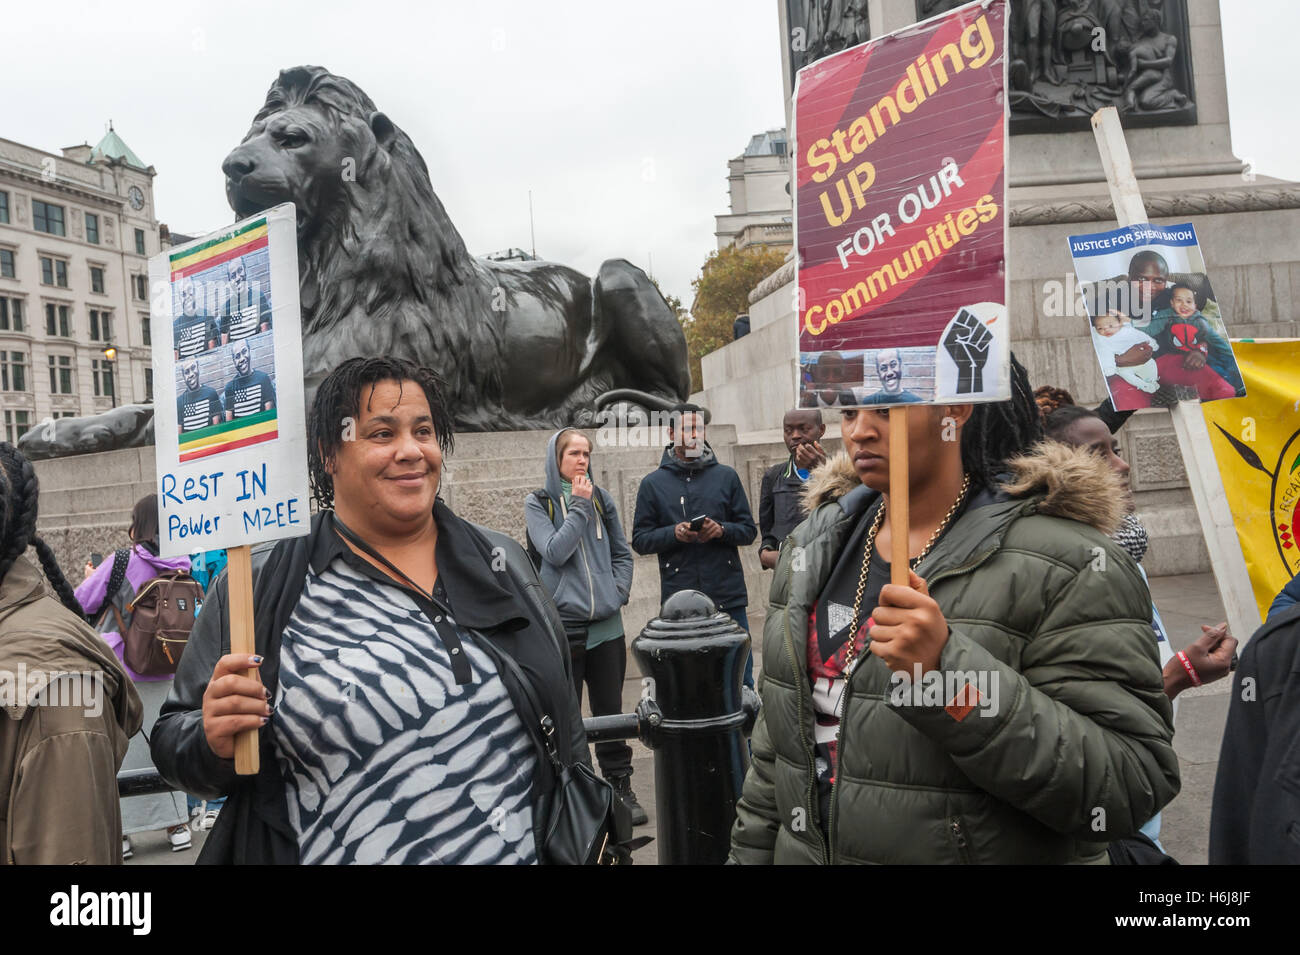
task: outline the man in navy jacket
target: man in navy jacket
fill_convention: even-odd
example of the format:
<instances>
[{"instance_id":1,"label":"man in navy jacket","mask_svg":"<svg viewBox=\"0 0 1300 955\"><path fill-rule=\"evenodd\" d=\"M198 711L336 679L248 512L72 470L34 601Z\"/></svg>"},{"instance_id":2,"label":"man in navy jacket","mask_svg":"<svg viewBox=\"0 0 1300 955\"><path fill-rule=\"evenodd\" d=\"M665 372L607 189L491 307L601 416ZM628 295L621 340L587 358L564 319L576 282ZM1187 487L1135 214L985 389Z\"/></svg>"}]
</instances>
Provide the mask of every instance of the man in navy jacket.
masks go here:
<instances>
[{"instance_id":1,"label":"man in navy jacket","mask_svg":"<svg viewBox=\"0 0 1300 955\"><path fill-rule=\"evenodd\" d=\"M680 590L695 589L709 596L719 610L727 613L748 632L747 593L738 546L753 543L757 533L747 498L736 471L719 463L707 442L703 410L692 404L680 404L671 409L669 429L670 445L665 449L659 468L643 479L638 490L631 547L639 554L658 554L661 585L661 602ZM745 685L753 687L752 660L746 662ZM700 530L690 530L692 519L705 517Z\"/></svg>"}]
</instances>

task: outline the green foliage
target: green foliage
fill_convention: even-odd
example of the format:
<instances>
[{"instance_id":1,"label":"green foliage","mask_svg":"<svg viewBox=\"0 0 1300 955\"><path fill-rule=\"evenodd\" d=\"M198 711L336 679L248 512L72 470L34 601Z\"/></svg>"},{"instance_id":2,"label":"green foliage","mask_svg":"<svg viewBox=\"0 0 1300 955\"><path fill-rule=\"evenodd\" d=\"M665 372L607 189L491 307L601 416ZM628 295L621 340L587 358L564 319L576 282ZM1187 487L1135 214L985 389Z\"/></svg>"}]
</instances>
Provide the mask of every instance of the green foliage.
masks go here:
<instances>
[{"instance_id":1,"label":"green foliage","mask_svg":"<svg viewBox=\"0 0 1300 955\"><path fill-rule=\"evenodd\" d=\"M700 275L691 283L696 295L691 313L677 312L687 340L693 391L702 388L701 360L703 356L733 340L733 323L737 315L749 312L748 295L761 281L780 267L786 259L786 250L759 245L738 249L731 247L709 253Z\"/></svg>"}]
</instances>

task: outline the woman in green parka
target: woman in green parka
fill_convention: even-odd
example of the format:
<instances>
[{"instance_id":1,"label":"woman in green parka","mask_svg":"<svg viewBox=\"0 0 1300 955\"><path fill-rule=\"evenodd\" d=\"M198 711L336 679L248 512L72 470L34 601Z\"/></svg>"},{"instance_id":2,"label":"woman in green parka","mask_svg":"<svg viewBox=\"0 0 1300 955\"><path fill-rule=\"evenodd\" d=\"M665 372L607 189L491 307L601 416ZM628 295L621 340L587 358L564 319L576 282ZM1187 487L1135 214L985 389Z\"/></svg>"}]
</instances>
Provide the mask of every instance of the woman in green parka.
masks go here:
<instances>
[{"instance_id":1,"label":"woman in green parka","mask_svg":"<svg viewBox=\"0 0 1300 955\"><path fill-rule=\"evenodd\" d=\"M731 861L742 863L1039 863L1106 862L1106 843L1134 833L1179 792L1171 713L1150 628L1150 596L1137 568L1109 536L1123 514L1122 488L1105 462L1088 451L1043 441L1028 376L1012 359L1013 400L994 404L913 407L909 413L910 587L890 585L889 414L887 407L842 411L844 453L815 472L804 493L811 515L785 540L774 577L763 637L762 711L752 738L753 757L733 827Z\"/></svg>"}]
</instances>

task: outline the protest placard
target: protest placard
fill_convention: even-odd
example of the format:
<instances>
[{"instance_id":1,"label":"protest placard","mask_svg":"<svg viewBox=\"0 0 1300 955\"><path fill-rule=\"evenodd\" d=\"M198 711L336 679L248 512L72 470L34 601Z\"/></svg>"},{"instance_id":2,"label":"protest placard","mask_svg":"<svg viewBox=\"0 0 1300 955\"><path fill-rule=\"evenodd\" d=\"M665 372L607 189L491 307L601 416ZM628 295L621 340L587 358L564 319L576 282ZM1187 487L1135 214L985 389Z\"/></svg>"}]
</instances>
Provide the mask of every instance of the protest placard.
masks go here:
<instances>
[{"instance_id":1,"label":"protest placard","mask_svg":"<svg viewBox=\"0 0 1300 955\"><path fill-rule=\"evenodd\" d=\"M1200 403L1181 399L1171 403L1170 416L1216 580L1231 632L1244 642L1259 624L1259 613L1251 597L1250 578L1228 506L1225 486L1215 465L1215 455ZM1151 230L1116 107L1104 107L1093 114L1091 121L1119 229L1133 228L1150 234ZM1157 279L1159 270L1140 265L1137 281ZM1177 226L1161 238L1173 238L1186 227ZM1180 240L1195 241L1194 232ZM1150 294L1139 288L1137 293L1150 298Z\"/></svg>"},{"instance_id":2,"label":"protest placard","mask_svg":"<svg viewBox=\"0 0 1300 955\"><path fill-rule=\"evenodd\" d=\"M799 71L795 92L797 299L801 407L834 407L1006 399L1009 395L1009 325L1007 313L1005 145L1007 8L1005 0L983 0L823 59Z\"/></svg>"},{"instance_id":3,"label":"protest placard","mask_svg":"<svg viewBox=\"0 0 1300 955\"><path fill-rule=\"evenodd\" d=\"M1244 383L1228 339L1228 332L1206 270L1194 227L1189 223L1164 227L1145 223L1104 232L1069 237L1069 246L1083 295L1095 352L1115 408L1125 410L1149 407L1163 394L1165 405L1181 399L1215 400L1245 395Z\"/></svg>"},{"instance_id":4,"label":"protest placard","mask_svg":"<svg viewBox=\"0 0 1300 955\"><path fill-rule=\"evenodd\" d=\"M151 258L150 271L156 331L154 335L155 429L161 555L170 556L305 535L309 532L307 463L294 206L287 204Z\"/></svg>"}]
</instances>

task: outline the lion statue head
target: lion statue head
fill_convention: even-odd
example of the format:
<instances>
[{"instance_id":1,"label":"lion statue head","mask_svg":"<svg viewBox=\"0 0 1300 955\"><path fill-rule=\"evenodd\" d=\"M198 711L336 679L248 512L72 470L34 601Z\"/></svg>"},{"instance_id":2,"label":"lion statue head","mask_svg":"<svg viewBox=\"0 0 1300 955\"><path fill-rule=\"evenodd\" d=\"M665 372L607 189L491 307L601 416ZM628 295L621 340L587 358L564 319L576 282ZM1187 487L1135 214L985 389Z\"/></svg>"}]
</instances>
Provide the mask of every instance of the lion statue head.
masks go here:
<instances>
[{"instance_id":1,"label":"lion statue head","mask_svg":"<svg viewBox=\"0 0 1300 955\"><path fill-rule=\"evenodd\" d=\"M425 163L413 143L354 83L319 66L299 66L281 71L242 142L223 161L228 201L240 219L290 200L297 210L305 373L310 387L344 359L358 355L413 354L441 371L457 401L473 401L474 385L464 365L448 357L469 354L479 336L492 334L475 316L485 308L477 292L480 270L434 192Z\"/></svg>"}]
</instances>

